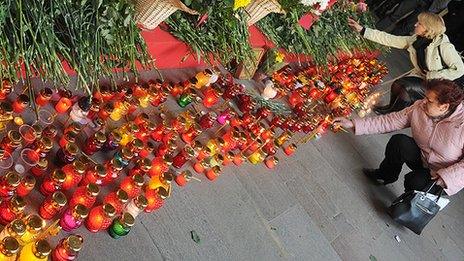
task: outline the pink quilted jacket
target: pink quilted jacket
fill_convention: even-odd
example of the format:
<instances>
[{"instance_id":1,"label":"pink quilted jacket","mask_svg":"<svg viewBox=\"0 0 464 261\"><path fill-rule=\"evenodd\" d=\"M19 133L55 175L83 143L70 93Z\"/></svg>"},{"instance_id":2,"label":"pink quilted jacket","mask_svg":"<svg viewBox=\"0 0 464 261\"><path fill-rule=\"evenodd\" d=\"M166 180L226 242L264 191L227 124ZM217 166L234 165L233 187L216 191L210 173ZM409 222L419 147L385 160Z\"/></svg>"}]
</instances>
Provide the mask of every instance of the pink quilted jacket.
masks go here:
<instances>
[{"instance_id":1,"label":"pink quilted jacket","mask_svg":"<svg viewBox=\"0 0 464 261\"><path fill-rule=\"evenodd\" d=\"M356 135L369 134L386 133L411 127L412 132L412 136L421 150L424 163L432 170L432 175L438 175L444 180L446 187L445 192L449 195L457 194L464 186L464 117L464 107L462 103L456 108L455 112L448 117L438 122L434 123L425 113L425 100L419 100L409 107L401 111L392 113L385 115L360 119L358 118L353 120Z\"/></svg>"}]
</instances>

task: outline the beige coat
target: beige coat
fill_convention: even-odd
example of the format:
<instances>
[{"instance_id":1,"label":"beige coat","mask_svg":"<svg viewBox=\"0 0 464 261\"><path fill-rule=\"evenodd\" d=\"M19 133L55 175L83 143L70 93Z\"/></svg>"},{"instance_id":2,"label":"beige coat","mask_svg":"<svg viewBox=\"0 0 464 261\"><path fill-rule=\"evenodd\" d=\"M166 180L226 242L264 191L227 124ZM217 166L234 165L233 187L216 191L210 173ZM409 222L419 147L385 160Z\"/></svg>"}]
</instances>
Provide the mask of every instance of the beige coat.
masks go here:
<instances>
[{"instance_id":1,"label":"beige coat","mask_svg":"<svg viewBox=\"0 0 464 261\"><path fill-rule=\"evenodd\" d=\"M436 37L426 49L425 57L427 66L429 70L426 74L422 73L418 65L416 51L412 45L417 37L416 35L410 36L396 36L374 29L366 28L364 35L365 38L383 45L400 49L407 49L412 63L414 67L413 72L409 75L429 79L435 79L440 78L454 80L464 75L464 65L463 61L453 45L445 34ZM440 57L439 45L441 50L441 55L443 60L447 66L443 67Z\"/></svg>"}]
</instances>

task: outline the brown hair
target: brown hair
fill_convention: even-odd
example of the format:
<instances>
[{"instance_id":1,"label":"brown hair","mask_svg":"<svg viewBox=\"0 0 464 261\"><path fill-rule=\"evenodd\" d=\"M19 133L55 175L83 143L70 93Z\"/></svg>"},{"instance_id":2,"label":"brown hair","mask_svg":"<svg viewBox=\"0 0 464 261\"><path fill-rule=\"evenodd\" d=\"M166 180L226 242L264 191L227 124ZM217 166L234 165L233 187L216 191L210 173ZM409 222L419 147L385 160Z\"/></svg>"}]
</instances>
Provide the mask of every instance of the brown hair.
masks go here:
<instances>
[{"instance_id":1,"label":"brown hair","mask_svg":"<svg viewBox=\"0 0 464 261\"><path fill-rule=\"evenodd\" d=\"M445 24L443 20L439 15L429 12L423 12L418 15L418 21L425 27L426 31L424 37L431 39L433 39L438 36L444 33L446 30Z\"/></svg>"},{"instance_id":2,"label":"brown hair","mask_svg":"<svg viewBox=\"0 0 464 261\"><path fill-rule=\"evenodd\" d=\"M450 109L453 110L464 100L464 92L459 85L450 80L444 79L433 79L426 82L426 89L435 93L437 97L438 102L441 104L450 104Z\"/></svg>"}]
</instances>

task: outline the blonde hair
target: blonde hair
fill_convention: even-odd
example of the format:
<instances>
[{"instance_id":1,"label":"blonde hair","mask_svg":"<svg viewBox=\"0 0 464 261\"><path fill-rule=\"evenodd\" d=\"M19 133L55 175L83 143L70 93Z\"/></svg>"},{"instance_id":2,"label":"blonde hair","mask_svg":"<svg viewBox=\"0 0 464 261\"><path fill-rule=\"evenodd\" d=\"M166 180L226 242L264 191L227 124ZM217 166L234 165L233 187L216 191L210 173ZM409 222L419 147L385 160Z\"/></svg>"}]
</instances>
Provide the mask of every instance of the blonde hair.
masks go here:
<instances>
[{"instance_id":1,"label":"blonde hair","mask_svg":"<svg viewBox=\"0 0 464 261\"><path fill-rule=\"evenodd\" d=\"M446 29L443 19L439 15L429 12L423 12L418 15L418 22L425 27L426 31L424 35L424 37L431 39L433 39L436 37L445 33Z\"/></svg>"}]
</instances>

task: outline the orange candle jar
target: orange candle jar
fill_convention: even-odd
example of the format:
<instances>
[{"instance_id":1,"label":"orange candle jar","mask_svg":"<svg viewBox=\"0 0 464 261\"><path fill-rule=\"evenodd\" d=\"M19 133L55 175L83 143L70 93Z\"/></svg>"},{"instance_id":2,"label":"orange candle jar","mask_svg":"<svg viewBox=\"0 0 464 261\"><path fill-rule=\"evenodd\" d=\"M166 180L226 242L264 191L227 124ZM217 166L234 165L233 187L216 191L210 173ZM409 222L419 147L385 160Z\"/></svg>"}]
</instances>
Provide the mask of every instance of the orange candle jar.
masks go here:
<instances>
[{"instance_id":1,"label":"orange candle jar","mask_svg":"<svg viewBox=\"0 0 464 261\"><path fill-rule=\"evenodd\" d=\"M111 204L115 209L116 214L119 215L121 214L125 206L129 199L127 194L124 190L120 189L117 190L110 193L104 198L103 203L106 204Z\"/></svg>"},{"instance_id":2,"label":"orange candle jar","mask_svg":"<svg viewBox=\"0 0 464 261\"><path fill-rule=\"evenodd\" d=\"M58 101L55 107L56 112L60 114L65 113L69 110L72 105L72 101L69 98L65 97L61 97Z\"/></svg>"},{"instance_id":3,"label":"orange candle jar","mask_svg":"<svg viewBox=\"0 0 464 261\"><path fill-rule=\"evenodd\" d=\"M206 168L210 168L211 166L212 157L208 157L202 160L196 162L193 167L196 172L198 173L202 173L204 172Z\"/></svg>"},{"instance_id":4,"label":"orange candle jar","mask_svg":"<svg viewBox=\"0 0 464 261\"><path fill-rule=\"evenodd\" d=\"M206 108L210 108L217 104L218 100L219 102L219 98L220 94L214 89L215 88L209 87L203 92L204 96L203 100L203 104Z\"/></svg>"},{"instance_id":5,"label":"orange candle jar","mask_svg":"<svg viewBox=\"0 0 464 261\"><path fill-rule=\"evenodd\" d=\"M17 97L17 99L12 103L13 111L16 113L21 113L28 107L29 103L29 98L27 95L23 94L22 94Z\"/></svg>"},{"instance_id":6,"label":"orange candle jar","mask_svg":"<svg viewBox=\"0 0 464 261\"><path fill-rule=\"evenodd\" d=\"M240 166L246 159L246 157L241 153L237 153L234 158L233 161L233 162L236 166Z\"/></svg>"},{"instance_id":7,"label":"orange candle jar","mask_svg":"<svg viewBox=\"0 0 464 261\"><path fill-rule=\"evenodd\" d=\"M138 174L124 178L119 187L123 190L128 194L129 198L132 198L136 196L140 193L141 189L141 188L144 184L144 179L141 175Z\"/></svg>"},{"instance_id":8,"label":"orange candle jar","mask_svg":"<svg viewBox=\"0 0 464 261\"><path fill-rule=\"evenodd\" d=\"M65 195L61 192L57 191L45 198L39 209L39 214L43 219L48 220L49 220L56 216L63 208L67 203L67 199Z\"/></svg>"},{"instance_id":9,"label":"orange candle jar","mask_svg":"<svg viewBox=\"0 0 464 261\"><path fill-rule=\"evenodd\" d=\"M275 167L278 163L278 158L274 157L275 156L270 156L265 159L265 164L267 168L271 169L275 168Z\"/></svg>"},{"instance_id":10,"label":"orange candle jar","mask_svg":"<svg viewBox=\"0 0 464 261\"><path fill-rule=\"evenodd\" d=\"M36 180L34 176L30 175L25 175L21 180L19 185L16 189L16 194L22 197L24 197L28 195L34 188L36 183Z\"/></svg>"},{"instance_id":11,"label":"orange candle jar","mask_svg":"<svg viewBox=\"0 0 464 261\"><path fill-rule=\"evenodd\" d=\"M65 165L62 169L66 176L65 180L62 185L62 189L64 190L68 190L76 186L80 183L82 179L86 169L85 165L79 160L77 160L72 163Z\"/></svg>"},{"instance_id":12,"label":"orange candle jar","mask_svg":"<svg viewBox=\"0 0 464 261\"><path fill-rule=\"evenodd\" d=\"M220 166L215 166L207 170L205 174L208 179L212 181L216 179L219 175L221 171L222 170Z\"/></svg>"},{"instance_id":13,"label":"orange candle jar","mask_svg":"<svg viewBox=\"0 0 464 261\"><path fill-rule=\"evenodd\" d=\"M224 159L222 163L223 166L226 166L232 163L235 157L235 155L232 151L228 151L224 156Z\"/></svg>"},{"instance_id":14,"label":"orange candle jar","mask_svg":"<svg viewBox=\"0 0 464 261\"><path fill-rule=\"evenodd\" d=\"M92 183L98 185L102 185L102 180L106 177L107 173L106 167L100 164L96 164L93 168L87 169L83 178L79 184L81 186L85 186Z\"/></svg>"},{"instance_id":15,"label":"orange candle jar","mask_svg":"<svg viewBox=\"0 0 464 261\"><path fill-rule=\"evenodd\" d=\"M80 204L86 207L87 208L91 208L95 202L98 195L100 191L100 189L97 185L90 183L89 185L83 186L78 187L74 192L69 202L69 207L72 208L77 205Z\"/></svg>"},{"instance_id":16,"label":"orange candle jar","mask_svg":"<svg viewBox=\"0 0 464 261\"><path fill-rule=\"evenodd\" d=\"M49 88L45 88L41 90L40 89L38 96L37 94L36 99L35 101L38 106L44 106L48 104L53 94L53 91Z\"/></svg>"},{"instance_id":17,"label":"orange candle jar","mask_svg":"<svg viewBox=\"0 0 464 261\"><path fill-rule=\"evenodd\" d=\"M145 207L144 212L149 213L150 213L162 207L164 203L164 200L169 196L169 192L165 189L164 188L160 188L155 190L153 189L149 189L148 186L145 189L145 197L147 198L148 204L146 208Z\"/></svg>"},{"instance_id":18,"label":"orange candle jar","mask_svg":"<svg viewBox=\"0 0 464 261\"><path fill-rule=\"evenodd\" d=\"M91 209L85 223L86 228L91 232L95 233L102 230L105 230L111 225L112 219L115 215L115 210L113 206L109 204L105 204L103 205L97 206Z\"/></svg>"},{"instance_id":19,"label":"orange candle jar","mask_svg":"<svg viewBox=\"0 0 464 261\"><path fill-rule=\"evenodd\" d=\"M297 146L293 143L289 145L283 149L284 153L288 156L292 155L296 150Z\"/></svg>"}]
</instances>

